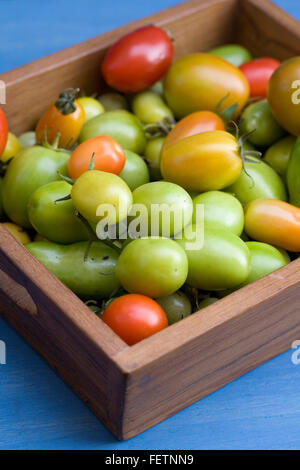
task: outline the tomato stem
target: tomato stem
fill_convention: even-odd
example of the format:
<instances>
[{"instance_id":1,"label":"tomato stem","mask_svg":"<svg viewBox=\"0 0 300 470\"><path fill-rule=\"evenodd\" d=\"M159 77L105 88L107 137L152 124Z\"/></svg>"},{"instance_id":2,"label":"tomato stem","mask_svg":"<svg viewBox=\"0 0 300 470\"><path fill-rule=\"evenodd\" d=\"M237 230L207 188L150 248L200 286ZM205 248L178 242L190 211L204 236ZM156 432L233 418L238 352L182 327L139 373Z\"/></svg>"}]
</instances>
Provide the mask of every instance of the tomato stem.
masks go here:
<instances>
[{"instance_id":1,"label":"tomato stem","mask_svg":"<svg viewBox=\"0 0 300 470\"><path fill-rule=\"evenodd\" d=\"M58 99L55 103L56 108L64 115L72 114L72 113L76 111L77 108L75 104L75 100L77 97L80 90L79 88L68 88L61 92Z\"/></svg>"}]
</instances>

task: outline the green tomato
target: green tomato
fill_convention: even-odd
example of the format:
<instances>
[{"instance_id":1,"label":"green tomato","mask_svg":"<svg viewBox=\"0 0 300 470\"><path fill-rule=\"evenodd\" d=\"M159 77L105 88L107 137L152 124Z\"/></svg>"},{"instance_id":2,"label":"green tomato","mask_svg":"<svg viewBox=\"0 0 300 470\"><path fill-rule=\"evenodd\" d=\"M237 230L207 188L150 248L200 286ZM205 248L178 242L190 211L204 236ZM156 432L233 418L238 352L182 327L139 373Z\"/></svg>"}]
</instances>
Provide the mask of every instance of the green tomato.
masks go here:
<instances>
[{"instance_id":1,"label":"green tomato","mask_svg":"<svg viewBox=\"0 0 300 470\"><path fill-rule=\"evenodd\" d=\"M2 218L4 213L3 208L3 194L2 196L3 181L1 177L0 178L0 221Z\"/></svg>"},{"instance_id":2,"label":"green tomato","mask_svg":"<svg viewBox=\"0 0 300 470\"><path fill-rule=\"evenodd\" d=\"M198 307L199 311L200 310L209 306L213 304L219 300L218 298L214 297L209 297L199 302Z\"/></svg>"},{"instance_id":3,"label":"green tomato","mask_svg":"<svg viewBox=\"0 0 300 470\"><path fill-rule=\"evenodd\" d=\"M250 158L255 162L245 162L245 167L248 174L243 170L238 179L227 189L235 195L243 205L245 205L254 200L262 198L278 199L286 202L287 196L285 186L279 175L265 162L255 157Z\"/></svg>"},{"instance_id":4,"label":"green tomato","mask_svg":"<svg viewBox=\"0 0 300 470\"><path fill-rule=\"evenodd\" d=\"M237 67L238 67L246 62L251 61L252 57L251 53L244 47L238 44L225 44L227 45L220 46L210 50L209 53L217 56L222 58L226 60Z\"/></svg>"},{"instance_id":5,"label":"green tomato","mask_svg":"<svg viewBox=\"0 0 300 470\"><path fill-rule=\"evenodd\" d=\"M207 225L229 230L236 235L240 236L243 230L244 224L244 212L240 201L230 194L220 191L208 191L195 197L193 201L194 206L193 219L193 223L196 223L196 209L197 205L203 205L204 211L204 224Z\"/></svg>"},{"instance_id":6,"label":"green tomato","mask_svg":"<svg viewBox=\"0 0 300 470\"><path fill-rule=\"evenodd\" d=\"M98 98L100 103L101 103L105 110L105 111L122 110L127 110L128 108L128 104L126 98L122 95L118 93L114 92L109 92L104 94L103 94Z\"/></svg>"},{"instance_id":7,"label":"green tomato","mask_svg":"<svg viewBox=\"0 0 300 470\"><path fill-rule=\"evenodd\" d=\"M127 184L132 191L138 187L149 182L150 179L149 172L147 165L143 159L143 158L133 152L129 151L130 150L125 150L126 161L123 169L119 175Z\"/></svg>"},{"instance_id":8,"label":"green tomato","mask_svg":"<svg viewBox=\"0 0 300 470\"><path fill-rule=\"evenodd\" d=\"M75 214L75 208L71 200L55 202L58 200L70 195L72 186L64 181L56 181L48 184L37 189L30 198L28 204L28 214L31 224L40 235L50 241L64 244L68 244L86 240L90 237L87 230Z\"/></svg>"},{"instance_id":9,"label":"green tomato","mask_svg":"<svg viewBox=\"0 0 300 470\"><path fill-rule=\"evenodd\" d=\"M3 204L6 213L11 220L22 227L30 228L31 226L28 216L27 209L28 202L32 194L40 187L54 181L60 180L58 172L65 176L67 175L67 169L70 153L66 151L56 150L39 146L35 146L26 148L19 153L17 158L14 158L9 165L3 181Z\"/></svg>"},{"instance_id":10,"label":"green tomato","mask_svg":"<svg viewBox=\"0 0 300 470\"><path fill-rule=\"evenodd\" d=\"M22 148L25 149L25 148L34 146L36 143L36 136L35 131L29 131L20 135L18 138Z\"/></svg>"},{"instance_id":11,"label":"green tomato","mask_svg":"<svg viewBox=\"0 0 300 470\"><path fill-rule=\"evenodd\" d=\"M293 147L290 158L288 164L287 172L286 177L289 195L289 202L293 205L300 207L300 138L298 137L294 146Z\"/></svg>"},{"instance_id":12,"label":"green tomato","mask_svg":"<svg viewBox=\"0 0 300 470\"><path fill-rule=\"evenodd\" d=\"M274 144L270 147L268 149L264 155L264 161L268 163L279 175L285 179L289 160L293 147L296 141L296 137L292 136L287 136Z\"/></svg>"},{"instance_id":13,"label":"green tomato","mask_svg":"<svg viewBox=\"0 0 300 470\"><path fill-rule=\"evenodd\" d=\"M119 283L115 275L115 272L118 255L116 251L112 248L107 246L99 241L92 243L88 251L88 255L85 260L85 256L89 242L81 242L69 245L61 245L49 242L33 242L25 245L28 250L61 281L76 294L85 299L100 299L108 297L119 288Z\"/></svg>"},{"instance_id":14,"label":"green tomato","mask_svg":"<svg viewBox=\"0 0 300 470\"><path fill-rule=\"evenodd\" d=\"M149 124L155 123L162 120L167 117L174 118L173 112L168 107L163 100L162 97L155 92L150 90L135 94L132 103L132 109L135 115L144 123Z\"/></svg>"},{"instance_id":15,"label":"green tomato","mask_svg":"<svg viewBox=\"0 0 300 470\"><path fill-rule=\"evenodd\" d=\"M250 271L250 263L251 259L249 250L247 246L238 236L227 230L223 230L219 228L211 227L204 228L203 246L201 248L193 247L193 240L196 240L196 228L193 224L193 237L185 238L176 241L185 251L188 257L189 269L187 280L187 284L193 287L205 290L214 291L232 288L239 285L247 279Z\"/></svg>"},{"instance_id":16,"label":"green tomato","mask_svg":"<svg viewBox=\"0 0 300 470\"><path fill-rule=\"evenodd\" d=\"M185 226L189 224L192 218L193 210L193 203L191 197L183 188L176 184L164 181L158 181L146 184L139 187L133 191L133 205L143 205L143 211L133 214L130 211L131 220L133 220L134 216L138 216L142 230L142 237L146 235L172 237L176 234L182 231Z\"/></svg>"},{"instance_id":17,"label":"green tomato","mask_svg":"<svg viewBox=\"0 0 300 470\"><path fill-rule=\"evenodd\" d=\"M116 275L124 289L132 293L138 293L155 298L169 295L177 291L183 285L186 280L188 269L188 264L186 255L183 249L173 240L166 238L154 237L135 239L125 247L118 260L116 271Z\"/></svg>"},{"instance_id":18,"label":"green tomato","mask_svg":"<svg viewBox=\"0 0 300 470\"><path fill-rule=\"evenodd\" d=\"M163 146L164 140L165 142L165 137L159 137L148 141L146 145L144 154L146 162L148 166L151 180L154 181L162 179L160 168L161 156L161 150Z\"/></svg>"},{"instance_id":19,"label":"green tomato","mask_svg":"<svg viewBox=\"0 0 300 470\"><path fill-rule=\"evenodd\" d=\"M241 120L240 129L242 134L247 134L248 132L255 131L248 138L250 143L259 146L266 147L271 145L281 138L282 138L285 132L279 125L273 116L268 103L266 99L252 103L246 107L241 116Z\"/></svg>"},{"instance_id":20,"label":"green tomato","mask_svg":"<svg viewBox=\"0 0 300 470\"><path fill-rule=\"evenodd\" d=\"M102 104L96 99L92 97L81 97L77 99L77 102L79 102L83 108L85 113L85 122L91 119L96 116L105 112L105 110Z\"/></svg>"},{"instance_id":21,"label":"green tomato","mask_svg":"<svg viewBox=\"0 0 300 470\"><path fill-rule=\"evenodd\" d=\"M162 307L165 312L168 319L168 324L171 325L179 321L188 316L192 313L192 306L190 300L183 292L179 291L170 295L162 297L155 299L160 306Z\"/></svg>"},{"instance_id":22,"label":"green tomato","mask_svg":"<svg viewBox=\"0 0 300 470\"><path fill-rule=\"evenodd\" d=\"M287 251L279 247L275 247L282 255L286 262L287 265L290 261L291 263L291 259Z\"/></svg>"},{"instance_id":23,"label":"green tomato","mask_svg":"<svg viewBox=\"0 0 300 470\"><path fill-rule=\"evenodd\" d=\"M161 81L159 81L155 83L150 89L151 90L158 94L159 95L163 97L163 82Z\"/></svg>"},{"instance_id":24,"label":"green tomato","mask_svg":"<svg viewBox=\"0 0 300 470\"><path fill-rule=\"evenodd\" d=\"M97 224L101 220L105 219L108 225L114 224L125 219L132 204L132 194L127 184L117 175L102 171L92 170L84 173L77 179L72 187L71 194L73 203L78 212L90 222ZM105 215L106 209L103 213L97 211L101 205L109 205L114 212L110 212L107 216Z\"/></svg>"}]
</instances>

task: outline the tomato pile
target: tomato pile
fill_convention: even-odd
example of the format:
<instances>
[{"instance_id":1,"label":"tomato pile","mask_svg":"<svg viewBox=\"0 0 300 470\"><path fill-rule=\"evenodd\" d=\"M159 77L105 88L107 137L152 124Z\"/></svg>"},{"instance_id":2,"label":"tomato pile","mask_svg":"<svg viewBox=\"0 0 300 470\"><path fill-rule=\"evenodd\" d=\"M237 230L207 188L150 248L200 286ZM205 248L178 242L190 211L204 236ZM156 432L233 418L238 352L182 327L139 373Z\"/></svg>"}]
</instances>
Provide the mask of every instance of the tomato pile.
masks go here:
<instances>
[{"instance_id":1,"label":"tomato pile","mask_svg":"<svg viewBox=\"0 0 300 470\"><path fill-rule=\"evenodd\" d=\"M206 52L193 53L174 61L174 46L169 33L151 24L120 38L107 52L98 71L107 86L107 92L86 97L75 88L64 89L39 119L35 129L17 137L9 131L4 111L0 109L0 215L4 226L43 264L77 295L112 329L128 344L132 345L175 323L236 290L253 282L285 265L300 253L300 137L300 56L281 62L271 57L253 58L248 50L237 44L224 45Z\"/></svg>"}]
</instances>

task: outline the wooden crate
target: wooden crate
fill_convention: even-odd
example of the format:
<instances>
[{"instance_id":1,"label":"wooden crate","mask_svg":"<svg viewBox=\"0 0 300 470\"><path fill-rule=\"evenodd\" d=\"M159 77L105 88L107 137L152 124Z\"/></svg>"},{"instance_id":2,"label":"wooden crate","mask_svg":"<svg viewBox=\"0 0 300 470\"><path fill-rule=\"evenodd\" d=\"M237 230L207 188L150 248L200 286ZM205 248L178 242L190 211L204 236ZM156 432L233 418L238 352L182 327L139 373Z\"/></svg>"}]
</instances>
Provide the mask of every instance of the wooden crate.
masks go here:
<instances>
[{"instance_id":1,"label":"wooden crate","mask_svg":"<svg viewBox=\"0 0 300 470\"><path fill-rule=\"evenodd\" d=\"M3 316L73 389L118 439L128 439L178 411L290 347L292 341L300 338L300 259L290 264L130 348L118 337L54 276L35 259L4 229L0 227L0 307ZM77 86L89 92L104 89L100 77L100 63L107 48L116 38L139 26L150 23L168 27L176 39L176 57L195 51L204 51L214 46L234 41L244 44L257 56L270 55L281 59L300 54L300 24L267 0L193 0L128 25L4 74L0 77L7 83L7 103L5 107L10 129L17 133L32 129L43 111L64 87Z\"/></svg>"}]
</instances>

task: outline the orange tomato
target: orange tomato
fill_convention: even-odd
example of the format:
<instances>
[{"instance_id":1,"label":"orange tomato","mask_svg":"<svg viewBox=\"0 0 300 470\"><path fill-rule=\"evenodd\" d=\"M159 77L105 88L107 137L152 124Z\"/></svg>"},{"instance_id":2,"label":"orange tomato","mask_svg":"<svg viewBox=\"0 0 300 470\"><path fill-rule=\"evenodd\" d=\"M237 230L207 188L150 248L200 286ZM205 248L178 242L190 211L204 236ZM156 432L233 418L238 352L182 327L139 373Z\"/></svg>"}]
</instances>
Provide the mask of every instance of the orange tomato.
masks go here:
<instances>
[{"instance_id":1,"label":"orange tomato","mask_svg":"<svg viewBox=\"0 0 300 470\"><path fill-rule=\"evenodd\" d=\"M293 252L300 252L300 209L288 203L279 200L271 199L258 199L249 203L245 209L245 232L252 238L258 241L265 242Z\"/></svg>"},{"instance_id":2,"label":"orange tomato","mask_svg":"<svg viewBox=\"0 0 300 470\"><path fill-rule=\"evenodd\" d=\"M76 179L89 169L93 153L94 155L94 169L116 174L118 175L122 170L125 164L126 159L125 154L121 146L113 139L107 136L98 136L93 138L89 139L78 145L71 155L68 166L68 173L71 178Z\"/></svg>"},{"instance_id":3,"label":"orange tomato","mask_svg":"<svg viewBox=\"0 0 300 470\"><path fill-rule=\"evenodd\" d=\"M38 122L35 130L37 143L42 143L47 132L47 141L52 144L58 133L60 133L58 146L62 148L72 147L76 142L79 136L82 127L85 121L85 113L82 106L75 98L78 90L70 89L60 94L58 100L50 106Z\"/></svg>"},{"instance_id":4,"label":"orange tomato","mask_svg":"<svg viewBox=\"0 0 300 470\"><path fill-rule=\"evenodd\" d=\"M164 142L164 150L172 144L184 138L203 132L217 130L225 130L225 126L223 120L215 113L211 111L199 111L191 114L180 120L174 127L167 136Z\"/></svg>"}]
</instances>

